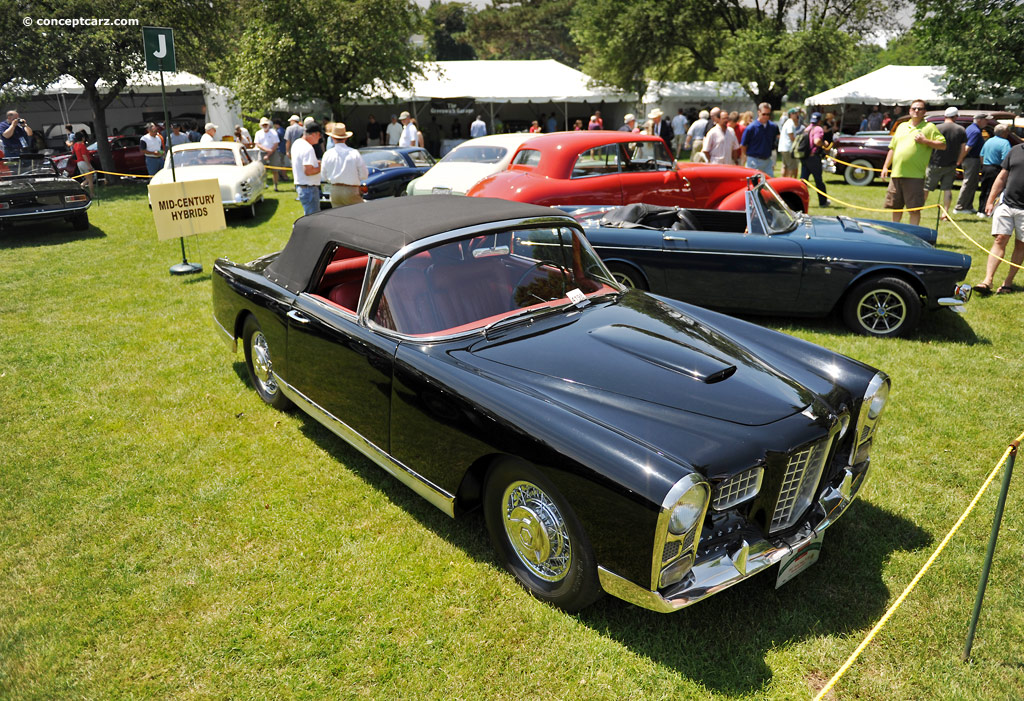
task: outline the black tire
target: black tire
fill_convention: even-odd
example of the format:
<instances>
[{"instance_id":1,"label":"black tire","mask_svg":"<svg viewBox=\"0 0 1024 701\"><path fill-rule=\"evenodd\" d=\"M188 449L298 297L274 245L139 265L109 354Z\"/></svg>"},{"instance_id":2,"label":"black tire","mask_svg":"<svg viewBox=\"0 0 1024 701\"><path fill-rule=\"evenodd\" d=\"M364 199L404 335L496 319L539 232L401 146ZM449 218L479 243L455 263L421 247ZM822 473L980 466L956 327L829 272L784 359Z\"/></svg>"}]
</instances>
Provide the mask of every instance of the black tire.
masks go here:
<instances>
[{"instance_id":1,"label":"black tire","mask_svg":"<svg viewBox=\"0 0 1024 701\"><path fill-rule=\"evenodd\" d=\"M581 610L598 599L602 593L598 579L596 562L591 547L580 523L565 500L548 480L535 468L518 460L506 459L494 464L484 484L483 509L489 535L501 562L535 598L570 612Z\"/></svg>"},{"instance_id":2,"label":"black tire","mask_svg":"<svg viewBox=\"0 0 1024 701\"><path fill-rule=\"evenodd\" d=\"M875 174L872 163L865 159L854 159L846 168L844 175L845 181L849 184L855 186L866 186L871 184L875 178Z\"/></svg>"},{"instance_id":3,"label":"black tire","mask_svg":"<svg viewBox=\"0 0 1024 701\"><path fill-rule=\"evenodd\" d=\"M292 407L292 403L282 392L273 374L273 367L268 343L257 320L250 314L244 323L242 336L243 340L246 365L250 381L263 401L274 408L281 410L286 410Z\"/></svg>"},{"instance_id":4,"label":"black tire","mask_svg":"<svg viewBox=\"0 0 1024 701\"><path fill-rule=\"evenodd\" d=\"M631 265L623 263L610 263L606 265L616 281L625 286L632 289L649 290L649 285L639 270Z\"/></svg>"},{"instance_id":5,"label":"black tire","mask_svg":"<svg viewBox=\"0 0 1024 701\"><path fill-rule=\"evenodd\" d=\"M918 294L908 283L901 279L893 277L877 277L860 282L847 293L843 305L843 321L855 332L865 335L881 337L902 337L912 332L918 325L922 311L922 303Z\"/></svg>"},{"instance_id":6,"label":"black tire","mask_svg":"<svg viewBox=\"0 0 1024 701\"><path fill-rule=\"evenodd\" d=\"M89 230L89 220L87 212L82 212L73 216L70 221L74 230L79 231Z\"/></svg>"}]
</instances>

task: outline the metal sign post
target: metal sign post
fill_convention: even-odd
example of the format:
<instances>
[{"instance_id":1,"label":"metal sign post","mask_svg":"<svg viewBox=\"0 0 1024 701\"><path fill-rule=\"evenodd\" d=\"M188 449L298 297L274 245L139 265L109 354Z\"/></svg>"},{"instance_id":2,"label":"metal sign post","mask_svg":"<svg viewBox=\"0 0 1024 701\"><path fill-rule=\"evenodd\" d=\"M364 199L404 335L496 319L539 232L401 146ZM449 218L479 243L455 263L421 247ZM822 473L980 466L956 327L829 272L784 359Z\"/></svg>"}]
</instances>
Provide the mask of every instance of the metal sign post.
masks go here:
<instances>
[{"instance_id":1,"label":"metal sign post","mask_svg":"<svg viewBox=\"0 0 1024 701\"><path fill-rule=\"evenodd\" d=\"M164 70L176 71L176 63L173 38L173 29L158 27L143 27L144 52L147 70L160 72L162 102L164 115L164 143L169 154L172 174L172 181L176 183L176 175L174 163L173 148L170 144L170 122L166 99L166 91L164 81ZM182 262L171 267L169 271L171 275L184 275L202 272L202 264L188 262L185 251L184 238L180 238Z\"/></svg>"}]
</instances>

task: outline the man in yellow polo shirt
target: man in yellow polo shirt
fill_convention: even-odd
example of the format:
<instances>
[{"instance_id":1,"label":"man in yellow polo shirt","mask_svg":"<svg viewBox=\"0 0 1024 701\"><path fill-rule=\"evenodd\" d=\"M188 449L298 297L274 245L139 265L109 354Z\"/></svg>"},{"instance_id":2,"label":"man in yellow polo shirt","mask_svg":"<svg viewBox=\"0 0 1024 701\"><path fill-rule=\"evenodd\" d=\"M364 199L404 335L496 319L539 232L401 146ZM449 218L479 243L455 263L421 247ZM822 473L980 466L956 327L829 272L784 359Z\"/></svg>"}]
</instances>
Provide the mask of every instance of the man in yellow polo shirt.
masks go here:
<instances>
[{"instance_id":1,"label":"man in yellow polo shirt","mask_svg":"<svg viewBox=\"0 0 1024 701\"><path fill-rule=\"evenodd\" d=\"M892 165L892 177L887 191L884 208L897 210L892 213L892 222L900 222L902 218L902 209L923 207L925 203L925 173L933 150L944 150L946 146L945 138L934 124L925 121L926 106L923 100L915 100L910 107L910 119L900 124L893 135L880 177L886 179ZM909 223L916 225L920 222L921 210L909 211Z\"/></svg>"}]
</instances>

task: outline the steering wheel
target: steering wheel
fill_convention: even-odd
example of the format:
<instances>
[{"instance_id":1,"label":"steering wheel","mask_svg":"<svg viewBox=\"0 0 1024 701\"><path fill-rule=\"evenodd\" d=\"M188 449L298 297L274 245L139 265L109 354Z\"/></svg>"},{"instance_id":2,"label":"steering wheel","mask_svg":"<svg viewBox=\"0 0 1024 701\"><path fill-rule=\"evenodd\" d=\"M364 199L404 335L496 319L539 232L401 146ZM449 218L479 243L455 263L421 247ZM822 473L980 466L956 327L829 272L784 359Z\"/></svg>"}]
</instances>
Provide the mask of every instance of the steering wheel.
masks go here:
<instances>
[{"instance_id":1,"label":"steering wheel","mask_svg":"<svg viewBox=\"0 0 1024 701\"><path fill-rule=\"evenodd\" d=\"M537 261L524 270L513 286L511 293L511 304L513 309L517 308L520 306L516 298L516 293L520 286L535 270L539 270L545 263L542 261ZM531 293L531 295L538 299L541 302L547 301Z\"/></svg>"}]
</instances>

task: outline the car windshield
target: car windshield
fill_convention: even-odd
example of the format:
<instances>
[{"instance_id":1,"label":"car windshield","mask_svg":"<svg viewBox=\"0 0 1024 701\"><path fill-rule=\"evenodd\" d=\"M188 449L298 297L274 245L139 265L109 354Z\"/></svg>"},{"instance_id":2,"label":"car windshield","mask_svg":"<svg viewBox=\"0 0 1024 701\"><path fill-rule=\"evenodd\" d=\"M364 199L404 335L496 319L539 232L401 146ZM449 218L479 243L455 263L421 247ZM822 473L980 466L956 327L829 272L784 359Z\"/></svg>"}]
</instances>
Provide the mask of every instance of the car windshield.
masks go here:
<instances>
[{"instance_id":1,"label":"car windshield","mask_svg":"<svg viewBox=\"0 0 1024 701\"><path fill-rule=\"evenodd\" d=\"M774 189L766 182L762 181L756 188L760 198L765 219L769 234L787 233L797 226L798 217L785 203Z\"/></svg>"},{"instance_id":2,"label":"car windshield","mask_svg":"<svg viewBox=\"0 0 1024 701\"><path fill-rule=\"evenodd\" d=\"M381 170L393 168L404 167L407 165L403 157L399 152L392 150L384 150L382 151L361 151L360 153L365 164L369 167L376 168Z\"/></svg>"},{"instance_id":3,"label":"car windshield","mask_svg":"<svg viewBox=\"0 0 1024 701\"><path fill-rule=\"evenodd\" d=\"M464 162L487 163L493 164L498 162L508 153L508 149L502 146L470 144L462 144L451 151L441 159L442 163Z\"/></svg>"},{"instance_id":4,"label":"car windshield","mask_svg":"<svg viewBox=\"0 0 1024 701\"><path fill-rule=\"evenodd\" d=\"M214 165L220 166L224 165L233 166L237 165L234 152L230 149L220 148L203 148L183 150L173 149L175 167L205 166Z\"/></svg>"},{"instance_id":5,"label":"car windshield","mask_svg":"<svg viewBox=\"0 0 1024 701\"><path fill-rule=\"evenodd\" d=\"M26 155L12 157L4 157L0 163L0 178L33 177L56 177L58 174L54 165L50 158L39 155Z\"/></svg>"},{"instance_id":6,"label":"car windshield","mask_svg":"<svg viewBox=\"0 0 1024 701\"><path fill-rule=\"evenodd\" d=\"M398 265L386 280L371 318L382 327L407 335L440 336L480 329L512 316L523 317L555 308L586 304L586 298L617 292L620 288L577 229L566 226L507 230L443 243L408 257Z\"/></svg>"}]
</instances>

